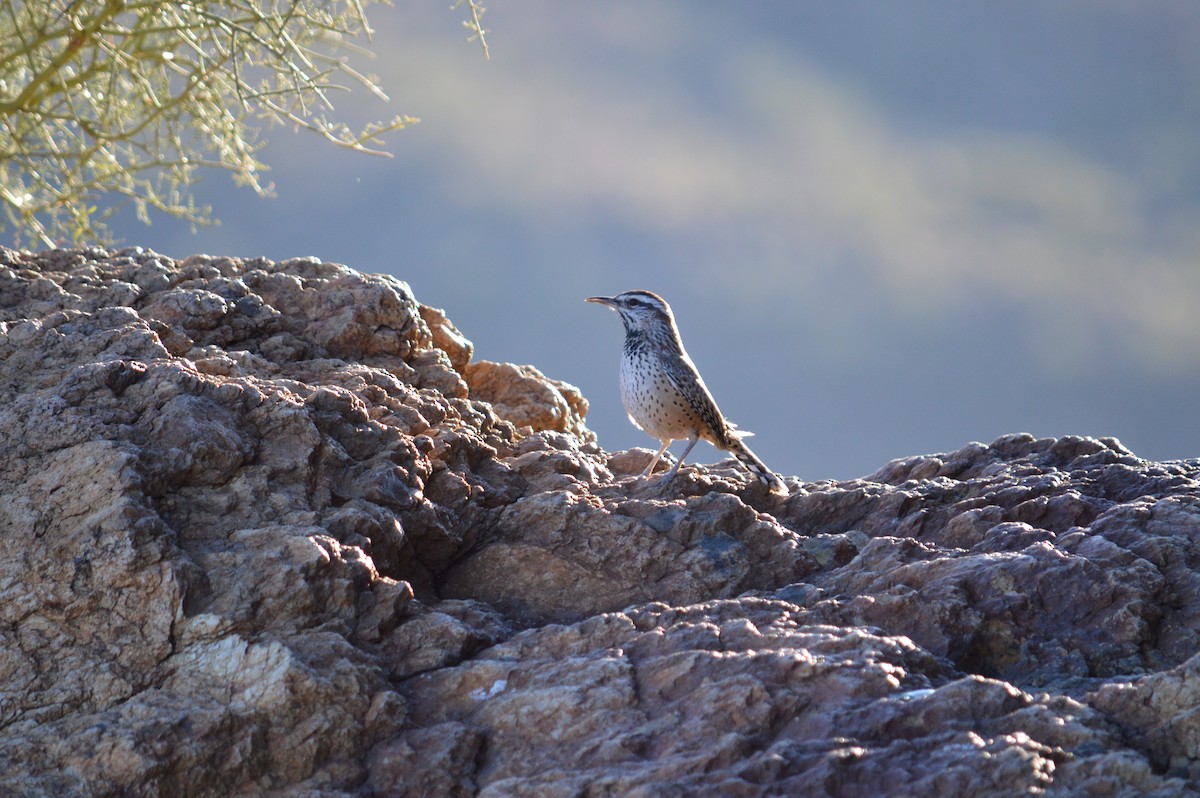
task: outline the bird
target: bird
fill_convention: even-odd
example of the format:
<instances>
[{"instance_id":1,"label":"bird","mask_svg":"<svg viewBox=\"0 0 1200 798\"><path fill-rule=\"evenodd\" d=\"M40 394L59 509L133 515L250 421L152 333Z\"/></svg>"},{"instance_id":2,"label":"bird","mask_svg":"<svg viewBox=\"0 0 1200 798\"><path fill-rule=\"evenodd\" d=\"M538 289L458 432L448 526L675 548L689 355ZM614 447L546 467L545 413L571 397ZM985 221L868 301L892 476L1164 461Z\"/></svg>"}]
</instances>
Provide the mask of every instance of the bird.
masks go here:
<instances>
[{"instance_id":1,"label":"bird","mask_svg":"<svg viewBox=\"0 0 1200 798\"><path fill-rule=\"evenodd\" d=\"M611 297L601 296L587 297L585 301L607 306L619 315L624 325L625 337L620 372L620 390L626 412L632 424L658 441L662 445L638 479L648 478L672 442L686 439L688 443L682 454L660 483L664 487L675 477L684 460L698 441L703 439L734 456L774 493L788 493L781 477L770 469L742 440L753 433L739 430L725 419L693 362L685 350L670 305L660 296L647 290L632 290Z\"/></svg>"}]
</instances>

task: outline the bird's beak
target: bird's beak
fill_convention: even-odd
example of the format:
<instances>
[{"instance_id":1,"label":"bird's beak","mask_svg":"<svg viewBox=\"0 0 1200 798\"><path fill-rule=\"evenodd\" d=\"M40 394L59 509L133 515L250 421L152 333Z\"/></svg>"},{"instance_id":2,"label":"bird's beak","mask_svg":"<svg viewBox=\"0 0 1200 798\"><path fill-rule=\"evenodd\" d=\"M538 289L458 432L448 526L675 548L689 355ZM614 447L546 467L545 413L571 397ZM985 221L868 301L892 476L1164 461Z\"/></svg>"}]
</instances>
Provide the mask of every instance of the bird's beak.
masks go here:
<instances>
[{"instance_id":1,"label":"bird's beak","mask_svg":"<svg viewBox=\"0 0 1200 798\"><path fill-rule=\"evenodd\" d=\"M590 297L585 299L586 302L591 302L605 305L616 310L617 304L615 298L609 297L597 296L595 297Z\"/></svg>"}]
</instances>

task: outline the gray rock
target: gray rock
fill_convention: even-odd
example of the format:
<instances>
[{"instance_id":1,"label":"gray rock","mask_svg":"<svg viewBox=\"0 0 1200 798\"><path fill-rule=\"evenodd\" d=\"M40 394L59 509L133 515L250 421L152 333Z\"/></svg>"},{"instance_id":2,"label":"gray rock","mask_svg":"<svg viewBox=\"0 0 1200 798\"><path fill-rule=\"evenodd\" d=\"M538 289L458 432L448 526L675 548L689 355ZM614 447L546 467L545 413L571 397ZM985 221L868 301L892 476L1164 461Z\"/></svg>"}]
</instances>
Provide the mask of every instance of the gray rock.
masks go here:
<instances>
[{"instance_id":1,"label":"gray rock","mask_svg":"<svg viewBox=\"0 0 1200 798\"><path fill-rule=\"evenodd\" d=\"M791 496L771 495L731 462L686 468L666 491L635 480L650 452L603 452L583 421L588 405L576 389L527 366L472 361L473 346L440 310L421 305L402 281L307 258L278 263L197 255L180 262L138 249L0 253L0 790L21 795L779 795L1188 795L1200 773L1196 652L1200 647L1200 461L1144 462L1113 439L1012 435L950 453L898 459L862 481L792 484Z\"/></svg>"}]
</instances>

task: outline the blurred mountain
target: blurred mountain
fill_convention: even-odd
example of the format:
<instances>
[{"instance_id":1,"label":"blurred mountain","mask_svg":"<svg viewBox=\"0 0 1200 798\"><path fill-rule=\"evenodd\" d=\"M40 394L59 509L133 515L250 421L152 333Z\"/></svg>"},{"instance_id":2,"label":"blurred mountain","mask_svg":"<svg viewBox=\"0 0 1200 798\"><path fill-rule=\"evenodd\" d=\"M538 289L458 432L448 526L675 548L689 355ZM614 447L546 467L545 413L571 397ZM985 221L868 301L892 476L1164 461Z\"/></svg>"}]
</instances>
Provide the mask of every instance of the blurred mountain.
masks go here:
<instances>
[{"instance_id":1,"label":"blurred mountain","mask_svg":"<svg viewBox=\"0 0 1200 798\"><path fill-rule=\"evenodd\" d=\"M275 129L266 153L279 196L265 201L213 174L199 189L225 224L195 234L167 219L147 229L122 216L118 236L178 257L198 251L284 258L310 254L407 279L421 301L446 307L483 358L535 364L548 375L579 385L593 405L588 421L608 450L652 443L625 421L616 387L621 325L582 297L642 287L672 302L688 348L728 417L758 433L754 449L777 470L809 479L867 474L889 459L1013 433L1115 435L1141 456L1159 459L1200 456L1195 403L1200 370L1200 5L1096 2L963 4L933 0L893 6L875 4L497 3L486 16L492 60L467 40L459 17L438 4L374 8L374 70L393 99L389 106L348 95L341 111L352 119L411 113L424 121L390 141L394 160L342 153L310 137Z\"/></svg>"}]
</instances>

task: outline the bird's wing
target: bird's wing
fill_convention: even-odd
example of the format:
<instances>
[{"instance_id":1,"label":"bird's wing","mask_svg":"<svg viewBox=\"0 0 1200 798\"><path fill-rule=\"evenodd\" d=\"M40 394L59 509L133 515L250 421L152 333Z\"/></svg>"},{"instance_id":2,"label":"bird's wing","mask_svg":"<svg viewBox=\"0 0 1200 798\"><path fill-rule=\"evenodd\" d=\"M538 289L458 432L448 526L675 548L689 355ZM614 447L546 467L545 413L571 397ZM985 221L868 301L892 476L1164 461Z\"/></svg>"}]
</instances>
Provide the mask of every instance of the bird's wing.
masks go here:
<instances>
[{"instance_id":1,"label":"bird's wing","mask_svg":"<svg viewBox=\"0 0 1200 798\"><path fill-rule=\"evenodd\" d=\"M724 440L728 434L728 428L721 412L690 357L684 352L676 353L672 352L662 357L662 362L665 372L673 386L682 394L689 399L705 424L718 436L717 445L725 446Z\"/></svg>"}]
</instances>

